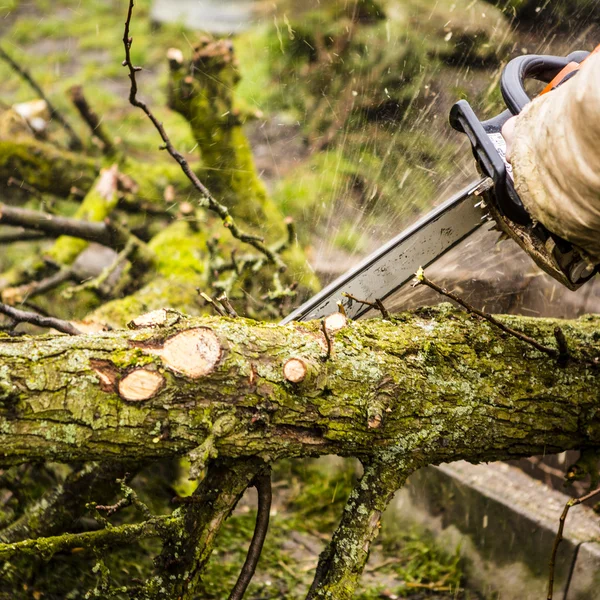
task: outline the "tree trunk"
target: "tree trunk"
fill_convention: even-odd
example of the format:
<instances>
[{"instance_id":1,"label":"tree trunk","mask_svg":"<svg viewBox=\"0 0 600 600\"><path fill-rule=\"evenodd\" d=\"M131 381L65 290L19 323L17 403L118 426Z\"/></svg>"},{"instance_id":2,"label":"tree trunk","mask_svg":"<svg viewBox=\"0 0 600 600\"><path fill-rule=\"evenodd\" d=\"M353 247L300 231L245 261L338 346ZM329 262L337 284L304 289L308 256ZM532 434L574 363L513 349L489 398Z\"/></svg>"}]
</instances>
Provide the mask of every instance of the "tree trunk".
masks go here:
<instances>
[{"instance_id":1,"label":"tree trunk","mask_svg":"<svg viewBox=\"0 0 600 600\"><path fill-rule=\"evenodd\" d=\"M599 383L600 318L587 316L574 322L503 316L503 320L548 346L554 344L554 330L559 324L567 340L571 358L566 366L492 326L445 306L402 314L391 322L377 320L353 322L328 336L332 341L331 354L318 322L282 326L221 318L192 319L165 312L131 325L135 330L119 330L91 336L0 337L0 461L4 466L39 460L61 461L156 458L189 452L202 466L211 455L236 458L258 456L269 462L279 457L334 454L410 462L412 468L453 460L484 461L511 458L598 444L600 440ZM286 380L284 365L293 357L307 366L305 378L295 383Z\"/></svg>"}]
</instances>

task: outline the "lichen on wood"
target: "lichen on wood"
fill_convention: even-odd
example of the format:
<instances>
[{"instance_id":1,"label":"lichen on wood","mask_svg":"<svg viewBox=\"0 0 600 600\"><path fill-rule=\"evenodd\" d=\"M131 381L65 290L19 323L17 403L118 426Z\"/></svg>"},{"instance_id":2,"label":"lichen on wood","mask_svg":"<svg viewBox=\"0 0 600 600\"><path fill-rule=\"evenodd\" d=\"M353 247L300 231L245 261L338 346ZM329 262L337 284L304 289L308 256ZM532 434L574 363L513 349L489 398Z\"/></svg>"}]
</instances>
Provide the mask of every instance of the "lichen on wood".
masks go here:
<instances>
[{"instance_id":1,"label":"lichen on wood","mask_svg":"<svg viewBox=\"0 0 600 600\"><path fill-rule=\"evenodd\" d=\"M276 327L239 319L183 319L169 327L114 331L89 336L0 339L2 407L0 451L4 465L39 459L72 460L108 458L124 452L133 457L166 456L191 450L202 442L217 415L229 414L236 425L215 442L220 455L235 457L254 455L268 457L313 454L371 455L375 440L379 450L402 454L413 439L424 445L420 450L430 463L450 458L483 459L504 458L597 443L600 430L594 410L598 400L597 369L589 363L600 355L596 318L560 323L573 357L568 366L560 369L554 360L531 347L465 315L444 308L403 314L392 323L381 321L353 322L332 338L334 352L324 364L321 324L313 323ZM166 379L163 387L142 405L125 402L114 392L104 391L95 369L100 361L111 366L118 379L137 367L157 372ZM321 363L323 371L315 380L316 389L293 388L283 372L290 355L307 363ZM552 345L555 321L504 317L507 322ZM142 433L168 418L171 436L157 444ZM384 386L386 406L378 409L385 419L373 428L373 397L380 406ZM262 416L257 426L251 417L258 411ZM494 436L488 433L493 422Z\"/></svg>"}]
</instances>

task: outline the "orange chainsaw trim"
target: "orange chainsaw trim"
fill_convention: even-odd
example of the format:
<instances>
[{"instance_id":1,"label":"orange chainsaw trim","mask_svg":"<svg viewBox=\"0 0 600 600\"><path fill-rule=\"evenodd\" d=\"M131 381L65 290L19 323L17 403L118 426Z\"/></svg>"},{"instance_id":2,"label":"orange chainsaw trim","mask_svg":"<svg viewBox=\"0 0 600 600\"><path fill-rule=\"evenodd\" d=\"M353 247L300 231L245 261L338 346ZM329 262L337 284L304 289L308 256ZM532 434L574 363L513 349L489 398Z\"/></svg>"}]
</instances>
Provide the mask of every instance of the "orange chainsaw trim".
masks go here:
<instances>
[{"instance_id":1,"label":"orange chainsaw trim","mask_svg":"<svg viewBox=\"0 0 600 600\"><path fill-rule=\"evenodd\" d=\"M543 95L551 91L561 83L568 74L578 71L588 58L593 55L600 53L600 45L598 45L590 54L586 59L580 63L575 62L571 62L558 73L539 95Z\"/></svg>"}]
</instances>

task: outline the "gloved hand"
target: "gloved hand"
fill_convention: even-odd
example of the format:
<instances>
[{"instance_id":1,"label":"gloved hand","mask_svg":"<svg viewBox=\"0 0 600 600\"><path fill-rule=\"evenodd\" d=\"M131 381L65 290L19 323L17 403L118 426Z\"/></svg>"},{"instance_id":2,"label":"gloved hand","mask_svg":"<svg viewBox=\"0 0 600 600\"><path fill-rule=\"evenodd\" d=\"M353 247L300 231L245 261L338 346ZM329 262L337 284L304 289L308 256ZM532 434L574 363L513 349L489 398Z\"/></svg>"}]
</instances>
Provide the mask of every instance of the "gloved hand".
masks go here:
<instances>
[{"instance_id":1,"label":"gloved hand","mask_svg":"<svg viewBox=\"0 0 600 600\"><path fill-rule=\"evenodd\" d=\"M600 263L600 53L595 53L583 64L578 74L551 92L535 99L516 117L509 119L501 132L507 141L507 156L512 164L516 190L529 214L549 230L577 246L595 263Z\"/></svg>"}]
</instances>

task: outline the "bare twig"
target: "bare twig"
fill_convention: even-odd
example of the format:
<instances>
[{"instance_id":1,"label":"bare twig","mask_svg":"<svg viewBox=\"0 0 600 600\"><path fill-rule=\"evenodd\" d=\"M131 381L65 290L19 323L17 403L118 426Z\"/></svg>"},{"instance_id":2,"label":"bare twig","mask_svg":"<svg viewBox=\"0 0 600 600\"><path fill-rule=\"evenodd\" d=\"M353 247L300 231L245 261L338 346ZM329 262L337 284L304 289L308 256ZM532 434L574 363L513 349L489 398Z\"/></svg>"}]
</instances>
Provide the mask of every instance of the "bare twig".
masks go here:
<instances>
[{"instance_id":1,"label":"bare twig","mask_svg":"<svg viewBox=\"0 0 600 600\"><path fill-rule=\"evenodd\" d=\"M474 307L455 294L439 286L427 278L424 273L420 268L416 275L417 283L422 284L447 297L461 305L469 312L478 316L491 323L506 333L532 346L538 350L554 358L559 358L559 351L553 348L545 346L529 336L523 333L509 327L491 315L480 310Z\"/></svg>"},{"instance_id":2,"label":"bare twig","mask_svg":"<svg viewBox=\"0 0 600 600\"><path fill-rule=\"evenodd\" d=\"M50 101L41 88L26 69L18 64L0 45L0 56L15 72L21 76L39 96L42 99L46 102L52 118L54 118L60 123L67 133L70 139L70 146L74 149L81 149L83 145L82 141L65 118Z\"/></svg>"},{"instance_id":3,"label":"bare twig","mask_svg":"<svg viewBox=\"0 0 600 600\"><path fill-rule=\"evenodd\" d=\"M349 293L343 292L342 291L342 295L354 301L380 311L382 316L385 320L391 320L390 314L380 299L376 299L375 302L366 301L358 298Z\"/></svg>"},{"instance_id":4,"label":"bare twig","mask_svg":"<svg viewBox=\"0 0 600 600\"><path fill-rule=\"evenodd\" d=\"M321 319L321 328L324 335L327 346L327 351L324 360L326 361L330 359L332 354L333 348L333 343L326 324L326 319Z\"/></svg>"},{"instance_id":5,"label":"bare twig","mask_svg":"<svg viewBox=\"0 0 600 600\"><path fill-rule=\"evenodd\" d=\"M260 557L269 526L270 513L272 498L271 478L269 473L263 473L255 478L253 484L256 488L258 493L258 507L254 533L249 547L245 562L235 585L229 596L229 600L242 600L247 588L253 577Z\"/></svg>"},{"instance_id":6,"label":"bare twig","mask_svg":"<svg viewBox=\"0 0 600 600\"><path fill-rule=\"evenodd\" d=\"M28 323L46 328L52 328L58 331L71 335L78 335L83 333L67 321L51 317L46 317L35 313L23 311L2 303L0 303L0 312L11 319L20 323Z\"/></svg>"},{"instance_id":7,"label":"bare twig","mask_svg":"<svg viewBox=\"0 0 600 600\"><path fill-rule=\"evenodd\" d=\"M231 303L226 293L224 293L218 297L217 300L222 305L226 312L229 317L234 318L238 318L239 316L234 308Z\"/></svg>"},{"instance_id":8,"label":"bare twig","mask_svg":"<svg viewBox=\"0 0 600 600\"><path fill-rule=\"evenodd\" d=\"M221 218L225 227L230 231L233 237L252 246L262 254L273 264L283 271L286 267L279 255L267 246L261 237L249 234L240 229L231 215L228 208L216 200L196 175L182 154L175 149L163 125L156 117L146 103L137 98L138 86L137 88L136 73L143 69L133 65L131 57L131 48L133 39L130 35L130 27L135 0L129 0L129 6L124 31L123 43L125 50L125 59L122 64L129 69L130 89L129 100L132 105L142 110L150 120L158 132L163 142L161 149L165 149L181 167L186 176L203 197L203 204Z\"/></svg>"},{"instance_id":9,"label":"bare twig","mask_svg":"<svg viewBox=\"0 0 600 600\"><path fill-rule=\"evenodd\" d=\"M7 187L17 187L27 192L38 199L43 200L43 196L40 191L23 180L19 180L13 177L9 177L7 181Z\"/></svg>"},{"instance_id":10,"label":"bare twig","mask_svg":"<svg viewBox=\"0 0 600 600\"><path fill-rule=\"evenodd\" d=\"M120 485L123 496L119 501L112 505L105 506L103 505L96 505L95 510L106 512L108 516L114 514L123 508L133 505L142 515L147 520L151 520L153 516L147 505L140 500L136 492L131 487L127 485L126 480L130 477L129 474L125 474L123 478L117 479L117 483Z\"/></svg>"},{"instance_id":11,"label":"bare twig","mask_svg":"<svg viewBox=\"0 0 600 600\"><path fill-rule=\"evenodd\" d=\"M45 278L38 281L34 281L17 287L7 288L2 292L2 299L13 305L27 301L27 300L56 288L63 283L73 278L74 274L72 268L68 267L64 267L55 273Z\"/></svg>"},{"instance_id":12,"label":"bare twig","mask_svg":"<svg viewBox=\"0 0 600 600\"><path fill-rule=\"evenodd\" d=\"M199 295L204 299L207 304L211 305L217 314L221 316L227 316L227 314L223 308L218 304L209 296L203 292L199 292Z\"/></svg>"},{"instance_id":13,"label":"bare twig","mask_svg":"<svg viewBox=\"0 0 600 600\"><path fill-rule=\"evenodd\" d=\"M549 567L549 575L547 600L552 600L553 596L553 590L556 558L558 547L563 538L563 534L566 518L571 507L581 504L594 497L600 493L600 488L599 488L579 498L573 498L567 501L559 520L559 526L552 550Z\"/></svg>"},{"instance_id":14,"label":"bare twig","mask_svg":"<svg viewBox=\"0 0 600 600\"><path fill-rule=\"evenodd\" d=\"M115 152L115 146L102 125L102 121L88 103L86 99L81 85L74 85L69 90L69 95L73 103L84 121L89 127L93 135L101 141L103 145L103 152L106 154L111 154Z\"/></svg>"}]
</instances>

